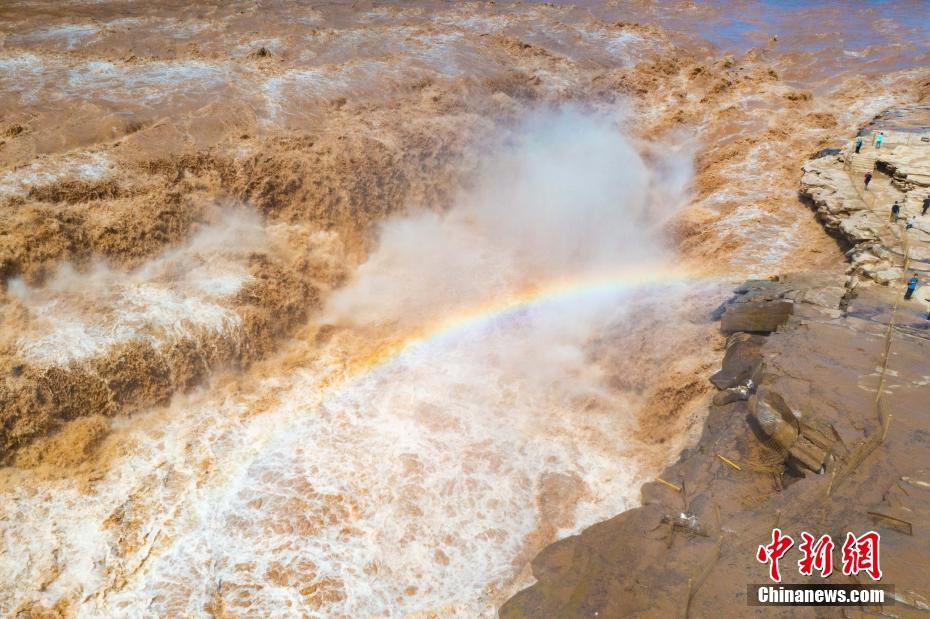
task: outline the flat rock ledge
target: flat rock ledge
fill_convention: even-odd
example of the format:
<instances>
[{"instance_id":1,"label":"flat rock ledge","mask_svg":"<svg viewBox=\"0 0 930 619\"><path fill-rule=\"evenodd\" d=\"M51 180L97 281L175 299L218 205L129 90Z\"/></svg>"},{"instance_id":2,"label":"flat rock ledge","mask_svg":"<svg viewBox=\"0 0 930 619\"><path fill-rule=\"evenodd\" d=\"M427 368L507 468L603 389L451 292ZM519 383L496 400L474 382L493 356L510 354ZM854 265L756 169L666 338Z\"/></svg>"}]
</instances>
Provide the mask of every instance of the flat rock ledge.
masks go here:
<instances>
[{"instance_id":1,"label":"flat rock ledge","mask_svg":"<svg viewBox=\"0 0 930 619\"><path fill-rule=\"evenodd\" d=\"M721 369L710 378L717 389L699 442L642 489L642 505L546 547L531 563L537 582L508 600L500 609L500 617L716 617L745 616L808 617L922 616L930 610L930 442L927 365L930 356L930 330L923 286L909 302L902 299L905 237L912 261L908 272L918 267L930 240L923 221L912 231L890 221L890 204L901 199L905 216L918 216L927 178L913 138L886 131L885 151L877 153L869 144L856 156L851 145L806 163L800 195L814 208L820 221L850 249L848 273L800 273L744 283L717 313L728 342ZM799 542L801 531L842 540L848 530L858 535L873 529L881 534L882 583L895 586L893 607L749 607L746 585L767 583L767 567L754 558L758 545L768 543L776 526ZM796 545L781 562L783 583L825 582L798 574ZM874 171L870 195L856 185L863 167ZM839 584L857 582L837 569L826 581ZM841 564L838 549L834 551L834 565Z\"/></svg>"},{"instance_id":2,"label":"flat rock ledge","mask_svg":"<svg viewBox=\"0 0 930 619\"><path fill-rule=\"evenodd\" d=\"M922 214L923 201L930 196L930 132L902 132L900 136L889 130L889 136L880 150L868 145L872 135L865 135L866 144L858 155L851 144L837 153L830 153L804 163L799 196L809 203L824 226L849 248L851 286L864 282L885 285L900 281L903 277L903 257L907 246L911 263L918 271L930 272L930 212ZM897 221L892 221L891 207L896 202L902 207ZM864 184L865 172L872 173L872 180L867 190ZM914 217L914 226L907 231L906 224L908 217Z\"/></svg>"}]
</instances>

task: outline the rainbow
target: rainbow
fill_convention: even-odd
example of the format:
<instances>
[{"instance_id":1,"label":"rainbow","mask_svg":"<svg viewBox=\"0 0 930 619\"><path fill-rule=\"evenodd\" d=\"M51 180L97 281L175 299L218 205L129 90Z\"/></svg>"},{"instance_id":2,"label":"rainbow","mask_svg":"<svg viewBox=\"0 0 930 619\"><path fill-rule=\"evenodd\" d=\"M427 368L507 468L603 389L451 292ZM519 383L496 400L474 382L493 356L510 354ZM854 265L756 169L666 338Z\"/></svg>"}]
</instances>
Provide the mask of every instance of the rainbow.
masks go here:
<instances>
[{"instance_id":1,"label":"rainbow","mask_svg":"<svg viewBox=\"0 0 930 619\"><path fill-rule=\"evenodd\" d=\"M334 376L321 382L318 394L309 405L286 410L269 424L260 424L257 433L248 432L249 449L230 466L222 468L217 476L196 490L213 496L204 498L207 504L221 511L228 507L227 501L233 500L252 466L277 440L286 435L302 416L324 404L373 371L419 348L520 313L525 310L552 302L568 301L588 295L611 294L653 286L704 283L720 284L744 279L735 275L726 277L712 276L686 270L652 269L641 268L634 271L627 271L577 278L553 280L486 302L475 305L383 345L367 355L352 359L343 371L334 372ZM132 574L131 579L142 573L141 569Z\"/></svg>"},{"instance_id":2,"label":"rainbow","mask_svg":"<svg viewBox=\"0 0 930 619\"><path fill-rule=\"evenodd\" d=\"M702 274L685 269L671 270L666 267L659 267L655 269L644 269L553 280L545 283L527 287L517 292L474 305L428 325L389 346L378 354L368 357L363 364L361 371L370 370L394 360L405 353L422 347L524 312L532 308L565 301L580 297L612 294L651 286L711 282L743 281L741 276L731 276L724 278Z\"/></svg>"},{"instance_id":3,"label":"rainbow","mask_svg":"<svg viewBox=\"0 0 930 619\"><path fill-rule=\"evenodd\" d=\"M685 269L674 270L665 267L653 269L641 268L637 270L594 275L587 277L555 280L529 287L515 293L473 306L412 332L380 344L368 353L353 358L344 369L321 383L317 407L324 404L359 380L377 370L415 351L511 316L515 316L531 308L591 295L610 294L653 286L704 283L722 283L742 281L744 277L733 275L723 277L698 273ZM267 448L288 431L308 409L304 408L290 413L282 421L269 428L265 436L254 441L250 457L243 458L232 474L237 477L246 474L250 466Z\"/></svg>"}]
</instances>

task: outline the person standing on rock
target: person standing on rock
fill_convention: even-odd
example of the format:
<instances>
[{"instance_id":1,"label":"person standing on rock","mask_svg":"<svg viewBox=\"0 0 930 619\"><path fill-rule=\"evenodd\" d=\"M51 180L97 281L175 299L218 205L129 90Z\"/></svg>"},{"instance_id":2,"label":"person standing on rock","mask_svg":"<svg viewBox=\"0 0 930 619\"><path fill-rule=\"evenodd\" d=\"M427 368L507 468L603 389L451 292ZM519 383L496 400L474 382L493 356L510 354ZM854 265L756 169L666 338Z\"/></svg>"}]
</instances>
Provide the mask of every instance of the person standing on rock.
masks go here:
<instances>
[{"instance_id":1,"label":"person standing on rock","mask_svg":"<svg viewBox=\"0 0 930 619\"><path fill-rule=\"evenodd\" d=\"M872 173L871 171L867 171L864 175L864 183L865 189L867 192L869 184L871 182L872 178Z\"/></svg>"},{"instance_id":2,"label":"person standing on rock","mask_svg":"<svg viewBox=\"0 0 930 619\"><path fill-rule=\"evenodd\" d=\"M923 202L922 203L922 210L921 215L926 215L927 212L930 207L930 194L928 194L928 196L924 198Z\"/></svg>"},{"instance_id":3,"label":"person standing on rock","mask_svg":"<svg viewBox=\"0 0 930 619\"><path fill-rule=\"evenodd\" d=\"M891 222L896 223L899 217L900 207L899 203L896 201L891 208Z\"/></svg>"},{"instance_id":4,"label":"person standing on rock","mask_svg":"<svg viewBox=\"0 0 930 619\"><path fill-rule=\"evenodd\" d=\"M914 227L915 223L915 216L911 216L907 218L906 223L906 230L909 230Z\"/></svg>"},{"instance_id":5,"label":"person standing on rock","mask_svg":"<svg viewBox=\"0 0 930 619\"><path fill-rule=\"evenodd\" d=\"M855 153L858 154L860 153L860 150L863 144L863 140L861 136L857 136L856 140L855 141Z\"/></svg>"},{"instance_id":6,"label":"person standing on rock","mask_svg":"<svg viewBox=\"0 0 930 619\"><path fill-rule=\"evenodd\" d=\"M879 131L875 138L875 145L876 149L880 149L884 138L883 132Z\"/></svg>"},{"instance_id":7,"label":"person standing on rock","mask_svg":"<svg viewBox=\"0 0 930 619\"><path fill-rule=\"evenodd\" d=\"M911 298L919 282L919 278L916 272L912 273L912 277L907 280L907 288L904 297L906 300Z\"/></svg>"}]
</instances>

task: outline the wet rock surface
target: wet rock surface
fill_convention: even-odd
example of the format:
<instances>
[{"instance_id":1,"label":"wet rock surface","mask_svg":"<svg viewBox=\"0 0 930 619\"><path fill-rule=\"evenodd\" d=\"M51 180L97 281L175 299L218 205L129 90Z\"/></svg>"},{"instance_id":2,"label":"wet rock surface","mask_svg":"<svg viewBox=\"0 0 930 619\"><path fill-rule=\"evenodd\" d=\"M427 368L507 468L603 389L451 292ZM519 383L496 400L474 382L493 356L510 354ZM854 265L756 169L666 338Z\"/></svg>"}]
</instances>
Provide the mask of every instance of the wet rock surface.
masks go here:
<instances>
[{"instance_id":1,"label":"wet rock surface","mask_svg":"<svg viewBox=\"0 0 930 619\"><path fill-rule=\"evenodd\" d=\"M793 310L793 301L781 299L753 299L735 303L728 307L722 318L721 329L724 333L729 334L740 332L755 332L768 333L774 331L781 325L785 323Z\"/></svg>"},{"instance_id":2,"label":"wet rock surface","mask_svg":"<svg viewBox=\"0 0 930 619\"><path fill-rule=\"evenodd\" d=\"M506 602L500 617L593 617L744 616L752 613L746 599L746 584L767 582L767 568L755 560L755 548L770 541L773 526L798 539L801 531L832 534L834 540L873 529L881 534L883 583L895 585L895 606L884 608L894 616L916 616L928 608L930 589L924 566L930 564L929 493L930 436L926 419L928 388L926 362L930 355L930 327L921 288L911 301L903 301L903 251L922 251L927 245L922 232L905 231L864 201L842 159L849 156L850 147L839 158L833 153L805 164L801 193L812 201L822 222L851 246L848 274L810 272L790 274L768 281L748 281L722 309L721 329L731 334L721 369L711 379L717 389L700 441L654 482L642 487L642 506L547 547L532 563L537 583ZM880 610L876 608L767 608L766 617L861 617ZM879 179L880 197L899 197L912 215L918 183L904 192L897 172L893 178ZM899 146L875 156L892 169L901 156L911 161L912 148ZM824 582L819 578L807 579L783 561L783 583ZM835 571L826 581L844 584L853 580Z\"/></svg>"},{"instance_id":3,"label":"wet rock surface","mask_svg":"<svg viewBox=\"0 0 930 619\"><path fill-rule=\"evenodd\" d=\"M736 333L728 338L726 352L723 359L721 369L710 377L711 382L720 390L725 390L747 384L759 367L759 350L766 340L763 336L746 333Z\"/></svg>"},{"instance_id":4,"label":"wet rock surface","mask_svg":"<svg viewBox=\"0 0 930 619\"><path fill-rule=\"evenodd\" d=\"M930 339L908 336L895 337L886 404L893 417L884 442L865 454L883 429L874 401L883 349L885 325L849 316L837 319L814 315L792 318L786 327L768 336L758 355L764 369L757 393L747 402L735 398L711 407L701 440L682 460L662 473L661 478L682 489L678 492L659 482L642 487L643 506L548 547L532 562L537 583L510 600L501 610L501 617L578 617L681 616L689 606L691 616L739 616L747 613L746 584L766 582L766 568L754 560L755 547L768 541L775 525L796 538L802 530L841 535L875 529L882 534L883 582L895 584L900 612L916 612L930 597L926 578L919 575L930 558L930 532L922 527L930 496L914 489L930 482L920 464L930 459L930 438L925 429L925 360L930 351ZM765 616L843 616L839 609L769 609ZM706 538L663 523L670 514L693 517L707 533ZM805 582L794 569L782 569L787 583ZM849 582L844 576L834 574L830 581ZM740 466L739 470L723 461L718 454Z\"/></svg>"}]
</instances>

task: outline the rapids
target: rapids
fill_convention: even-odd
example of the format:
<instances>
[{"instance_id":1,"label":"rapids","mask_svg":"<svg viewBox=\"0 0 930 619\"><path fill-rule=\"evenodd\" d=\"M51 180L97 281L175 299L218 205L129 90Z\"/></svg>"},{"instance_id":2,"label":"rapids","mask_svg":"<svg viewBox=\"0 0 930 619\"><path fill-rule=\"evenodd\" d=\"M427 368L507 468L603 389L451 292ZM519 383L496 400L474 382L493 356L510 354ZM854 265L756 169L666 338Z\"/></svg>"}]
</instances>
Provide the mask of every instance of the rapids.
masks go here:
<instances>
[{"instance_id":1,"label":"rapids","mask_svg":"<svg viewBox=\"0 0 930 619\"><path fill-rule=\"evenodd\" d=\"M723 350L711 316L735 280L814 265L841 266L842 255L796 198L797 163L843 128L850 131L893 102L915 96L926 55L926 5L912 2L865 3L853 10L832 2L584 2L577 5L531 3L314 3L287 8L241 3L115 7L108 3L72 3L67 14L35 1L0 7L6 26L0 39L0 224L2 419L0 485L0 615L50 611L66 616L493 616L501 601L532 581L528 562L547 544L639 503L639 489L699 433L710 373Z\"/></svg>"}]
</instances>

